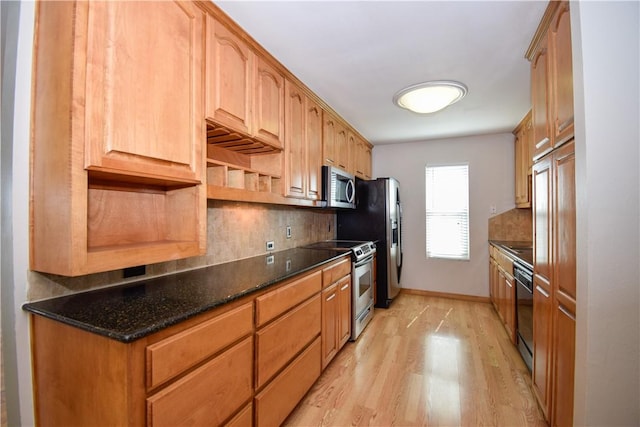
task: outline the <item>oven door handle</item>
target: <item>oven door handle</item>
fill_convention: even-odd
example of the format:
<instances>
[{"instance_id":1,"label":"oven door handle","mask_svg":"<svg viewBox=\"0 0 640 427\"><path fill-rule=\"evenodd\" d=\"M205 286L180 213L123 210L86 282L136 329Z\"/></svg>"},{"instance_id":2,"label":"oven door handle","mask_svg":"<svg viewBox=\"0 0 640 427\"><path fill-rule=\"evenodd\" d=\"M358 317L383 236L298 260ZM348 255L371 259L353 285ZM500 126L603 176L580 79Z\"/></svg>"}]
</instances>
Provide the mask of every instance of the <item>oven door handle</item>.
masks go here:
<instances>
[{"instance_id":1,"label":"oven door handle","mask_svg":"<svg viewBox=\"0 0 640 427\"><path fill-rule=\"evenodd\" d=\"M355 267L358 267L366 264L373 261L374 254L372 254L367 257L355 263Z\"/></svg>"}]
</instances>

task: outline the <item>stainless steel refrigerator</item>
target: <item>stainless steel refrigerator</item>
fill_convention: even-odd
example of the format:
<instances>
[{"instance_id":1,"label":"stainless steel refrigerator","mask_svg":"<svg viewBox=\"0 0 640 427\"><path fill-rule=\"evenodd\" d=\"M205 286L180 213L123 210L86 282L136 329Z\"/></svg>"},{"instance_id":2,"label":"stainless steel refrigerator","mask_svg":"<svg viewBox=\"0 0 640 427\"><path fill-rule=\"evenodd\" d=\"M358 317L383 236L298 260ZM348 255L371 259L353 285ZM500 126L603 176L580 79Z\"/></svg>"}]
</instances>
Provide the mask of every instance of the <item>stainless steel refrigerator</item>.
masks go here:
<instances>
[{"instance_id":1,"label":"stainless steel refrigerator","mask_svg":"<svg viewBox=\"0 0 640 427\"><path fill-rule=\"evenodd\" d=\"M376 307L387 308L400 291L400 281L402 266L402 211L401 207L399 182L393 178L379 178L375 180L356 180L356 194L357 206L355 210L341 210L337 212L337 238L347 240L370 240L376 243L377 256L376 281Z\"/></svg>"}]
</instances>

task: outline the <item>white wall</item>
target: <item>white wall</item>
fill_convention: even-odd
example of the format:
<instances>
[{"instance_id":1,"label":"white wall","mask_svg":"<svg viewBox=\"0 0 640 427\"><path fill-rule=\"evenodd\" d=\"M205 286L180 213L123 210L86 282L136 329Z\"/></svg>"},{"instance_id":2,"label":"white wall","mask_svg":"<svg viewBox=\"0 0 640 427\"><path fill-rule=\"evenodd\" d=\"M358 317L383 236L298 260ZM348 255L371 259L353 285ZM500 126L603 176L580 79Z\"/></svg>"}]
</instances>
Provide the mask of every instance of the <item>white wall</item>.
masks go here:
<instances>
[{"instance_id":1,"label":"white wall","mask_svg":"<svg viewBox=\"0 0 640 427\"><path fill-rule=\"evenodd\" d=\"M640 174L639 86L640 76L640 6L638 2L571 2L574 76L577 194L577 324L575 386L575 425L640 425Z\"/></svg>"},{"instance_id":2,"label":"white wall","mask_svg":"<svg viewBox=\"0 0 640 427\"><path fill-rule=\"evenodd\" d=\"M1 284L2 298L2 349L4 360L8 425L30 426L34 424L31 381L30 344L28 318L20 306L26 301L29 246L28 248L29 146L32 52L34 20L34 2L2 2L3 23L2 34L3 39L2 78L2 222L2 280ZM15 43L15 48L3 49Z\"/></svg>"},{"instance_id":3,"label":"white wall","mask_svg":"<svg viewBox=\"0 0 640 427\"><path fill-rule=\"evenodd\" d=\"M496 205L497 214L514 208L514 137L510 133L387 145L375 145L373 151L373 173L375 177L391 176L399 180L403 210L403 268L401 282L402 288L407 288L457 294L488 297L489 293L488 274L488 220L490 216L490 205ZM463 163L469 163L470 188L470 261L457 261L425 258L425 167L428 163L440 164Z\"/></svg>"}]
</instances>

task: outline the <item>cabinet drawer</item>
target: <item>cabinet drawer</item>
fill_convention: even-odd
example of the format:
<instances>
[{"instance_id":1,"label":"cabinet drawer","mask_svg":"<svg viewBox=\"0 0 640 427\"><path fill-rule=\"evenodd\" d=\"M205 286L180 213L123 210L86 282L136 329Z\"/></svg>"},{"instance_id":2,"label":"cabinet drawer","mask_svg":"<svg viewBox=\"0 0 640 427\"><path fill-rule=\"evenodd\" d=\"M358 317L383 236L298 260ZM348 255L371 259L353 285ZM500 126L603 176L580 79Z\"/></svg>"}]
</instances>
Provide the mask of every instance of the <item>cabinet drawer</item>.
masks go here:
<instances>
[{"instance_id":1,"label":"cabinet drawer","mask_svg":"<svg viewBox=\"0 0 640 427\"><path fill-rule=\"evenodd\" d=\"M319 294L256 333L257 361L257 369L256 388L260 388L270 379L316 336L321 332L321 299Z\"/></svg>"},{"instance_id":2,"label":"cabinet drawer","mask_svg":"<svg viewBox=\"0 0 640 427\"><path fill-rule=\"evenodd\" d=\"M351 272L351 259L347 258L332 265L322 270L323 278L323 286L325 287L330 285Z\"/></svg>"},{"instance_id":3,"label":"cabinet drawer","mask_svg":"<svg viewBox=\"0 0 640 427\"><path fill-rule=\"evenodd\" d=\"M151 389L161 384L218 352L244 336L250 334L253 329L253 319L252 304L248 303L196 326L147 347L146 354L147 388Z\"/></svg>"},{"instance_id":4,"label":"cabinet drawer","mask_svg":"<svg viewBox=\"0 0 640 427\"><path fill-rule=\"evenodd\" d=\"M252 338L250 336L230 349L166 388L155 394L147 399L147 424L154 427L161 426L194 425L219 425L252 397L252 371L253 351Z\"/></svg>"},{"instance_id":5,"label":"cabinet drawer","mask_svg":"<svg viewBox=\"0 0 640 427\"><path fill-rule=\"evenodd\" d=\"M256 426L276 426L281 424L304 396L320 375L321 365L321 351L320 338L318 338L260 393L255 396Z\"/></svg>"},{"instance_id":6,"label":"cabinet drawer","mask_svg":"<svg viewBox=\"0 0 640 427\"><path fill-rule=\"evenodd\" d=\"M261 326L320 291L322 286L321 281L321 271L305 276L275 290L259 297L256 300L256 326Z\"/></svg>"}]
</instances>

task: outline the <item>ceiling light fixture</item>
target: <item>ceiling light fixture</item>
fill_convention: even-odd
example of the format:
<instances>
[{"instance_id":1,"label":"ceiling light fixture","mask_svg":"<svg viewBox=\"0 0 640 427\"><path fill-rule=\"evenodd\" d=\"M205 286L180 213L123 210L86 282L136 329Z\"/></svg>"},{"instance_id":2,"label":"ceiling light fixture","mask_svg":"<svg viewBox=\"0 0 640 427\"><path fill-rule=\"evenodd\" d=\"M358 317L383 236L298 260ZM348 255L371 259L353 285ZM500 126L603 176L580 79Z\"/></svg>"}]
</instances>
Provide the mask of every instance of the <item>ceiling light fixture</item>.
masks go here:
<instances>
[{"instance_id":1,"label":"ceiling light fixture","mask_svg":"<svg viewBox=\"0 0 640 427\"><path fill-rule=\"evenodd\" d=\"M447 80L442 80L438 81L430 81L410 86L396 93L393 98L394 103L400 107L421 114L432 113L441 110L463 98L467 92L467 87L463 84L459 82Z\"/></svg>"}]
</instances>

